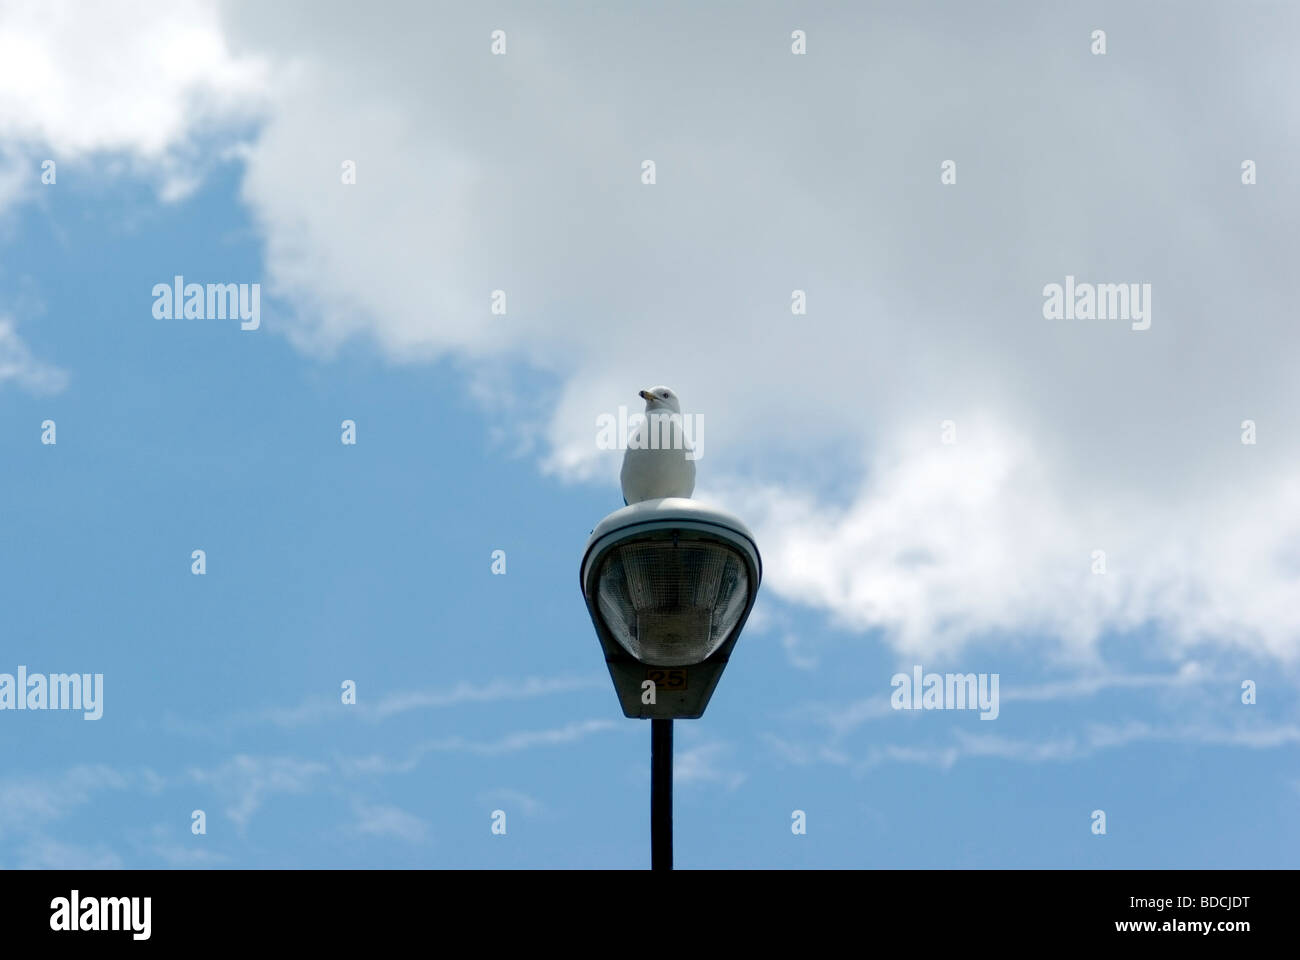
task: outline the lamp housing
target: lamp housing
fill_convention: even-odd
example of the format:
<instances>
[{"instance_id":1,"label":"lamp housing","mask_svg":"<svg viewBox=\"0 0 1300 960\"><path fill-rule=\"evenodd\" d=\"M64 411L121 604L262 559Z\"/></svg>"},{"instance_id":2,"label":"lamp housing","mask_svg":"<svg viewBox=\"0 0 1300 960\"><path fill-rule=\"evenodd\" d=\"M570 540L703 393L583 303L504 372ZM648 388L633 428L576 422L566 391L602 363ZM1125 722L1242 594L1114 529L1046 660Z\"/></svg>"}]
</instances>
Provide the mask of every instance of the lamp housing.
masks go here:
<instances>
[{"instance_id":1,"label":"lamp housing","mask_svg":"<svg viewBox=\"0 0 1300 960\"><path fill-rule=\"evenodd\" d=\"M632 504L610 514L597 525L587 542L580 571L582 590L625 716L644 718L697 718L703 714L755 601L761 578L761 558L752 534L740 520L724 511L687 498L664 498ZM646 680L653 681L655 703L643 703Z\"/></svg>"}]
</instances>

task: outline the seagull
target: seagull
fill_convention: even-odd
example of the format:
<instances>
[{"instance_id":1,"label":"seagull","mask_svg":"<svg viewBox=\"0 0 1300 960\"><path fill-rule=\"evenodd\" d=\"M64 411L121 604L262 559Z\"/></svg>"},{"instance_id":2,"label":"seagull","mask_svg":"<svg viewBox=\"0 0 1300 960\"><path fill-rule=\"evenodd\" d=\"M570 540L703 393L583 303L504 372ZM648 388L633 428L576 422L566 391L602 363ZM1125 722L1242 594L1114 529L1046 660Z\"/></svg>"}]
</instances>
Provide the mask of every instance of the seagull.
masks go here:
<instances>
[{"instance_id":1,"label":"seagull","mask_svg":"<svg viewBox=\"0 0 1300 960\"><path fill-rule=\"evenodd\" d=\"M687 458L686 453L692 449L686 441L682 426L680 402L674 391L666 386L658 386L638 392L646 402L646 419L639 424L629 441L621 472L621 484L625 505L666 497L690 497L694 489L696 472L694 460Z\"/></svg>"}]
</instances>

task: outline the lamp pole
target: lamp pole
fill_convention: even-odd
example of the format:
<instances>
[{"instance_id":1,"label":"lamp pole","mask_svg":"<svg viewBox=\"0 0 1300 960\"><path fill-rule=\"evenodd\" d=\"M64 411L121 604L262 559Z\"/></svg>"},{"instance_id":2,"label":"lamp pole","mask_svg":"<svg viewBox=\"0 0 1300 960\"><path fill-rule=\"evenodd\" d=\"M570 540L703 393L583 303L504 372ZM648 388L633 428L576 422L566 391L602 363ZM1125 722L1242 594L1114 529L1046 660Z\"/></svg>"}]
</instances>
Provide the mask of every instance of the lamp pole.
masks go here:
<instances>
[{"instance_id":1,"label":"lamp pole","mask_svg":"<svg viewBox=\"0 0 1300 960\"><path fill-rule=\"evenodd\" d=\"M652 737L651 752L651 834L652 871L673 870L672 778L673 772L673 720L653 718L651 722Z\"/></svg>"},{"instance_id":2,"label":"lamp pole","mask_svg":"<svg viewBox=\"0 0 1300 960\"><path fill-rule=\"evenodd\" d=\"M594 528L585 547L578 579L624 717L651 720L651 870L673 870L673 720L701 718L754 604L762 575L761 559L752 535L740 520L726 512L689 499L668 497L634 503L611 513Z\"/></svg>"}]
</instances>

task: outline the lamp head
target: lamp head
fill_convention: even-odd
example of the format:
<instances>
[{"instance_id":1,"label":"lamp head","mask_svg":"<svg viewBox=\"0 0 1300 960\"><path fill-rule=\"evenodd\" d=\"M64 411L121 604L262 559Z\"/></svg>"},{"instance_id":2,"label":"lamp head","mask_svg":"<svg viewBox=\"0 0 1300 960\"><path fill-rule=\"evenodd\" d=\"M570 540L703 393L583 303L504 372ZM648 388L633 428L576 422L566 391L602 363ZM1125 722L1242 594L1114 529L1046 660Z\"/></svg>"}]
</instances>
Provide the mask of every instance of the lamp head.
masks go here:
<instances>
[{"instance_id":1,"label":"lamp head","mask_svg":"<svg viewBox=\"0 0 1300 960\"><path fill-rule=\"evenodd\" d=\"M702 714L756 598L761 575L761 559L751 533L736 517L687 498L665 498L637 503L609 514L594 530L586 548L580 574L583 593L626 715L645 717L697 717ZM645 680L652 681L656 703L645 703Z\"/></svg>"}]
</instances>

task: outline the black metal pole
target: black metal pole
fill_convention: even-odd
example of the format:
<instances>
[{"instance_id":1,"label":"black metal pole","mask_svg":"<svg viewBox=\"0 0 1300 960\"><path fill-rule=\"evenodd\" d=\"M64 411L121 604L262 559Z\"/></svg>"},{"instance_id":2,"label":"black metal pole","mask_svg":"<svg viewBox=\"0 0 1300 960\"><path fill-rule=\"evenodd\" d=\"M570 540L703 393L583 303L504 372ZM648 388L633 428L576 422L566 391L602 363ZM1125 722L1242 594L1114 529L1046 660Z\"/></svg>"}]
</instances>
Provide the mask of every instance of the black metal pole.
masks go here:
<instances>
[{"instance_id":1,"label":"black metal pole","mask_svg":"<svg viewBox=\"0 0 1300 960\"><path fill-rule=\"evenodd\" d=\"M651 719L652 727L651 762L652 768L651 825L652 870L673 870L672 806L673 742L673 719Z\"/></svg>"}]
</instances>

